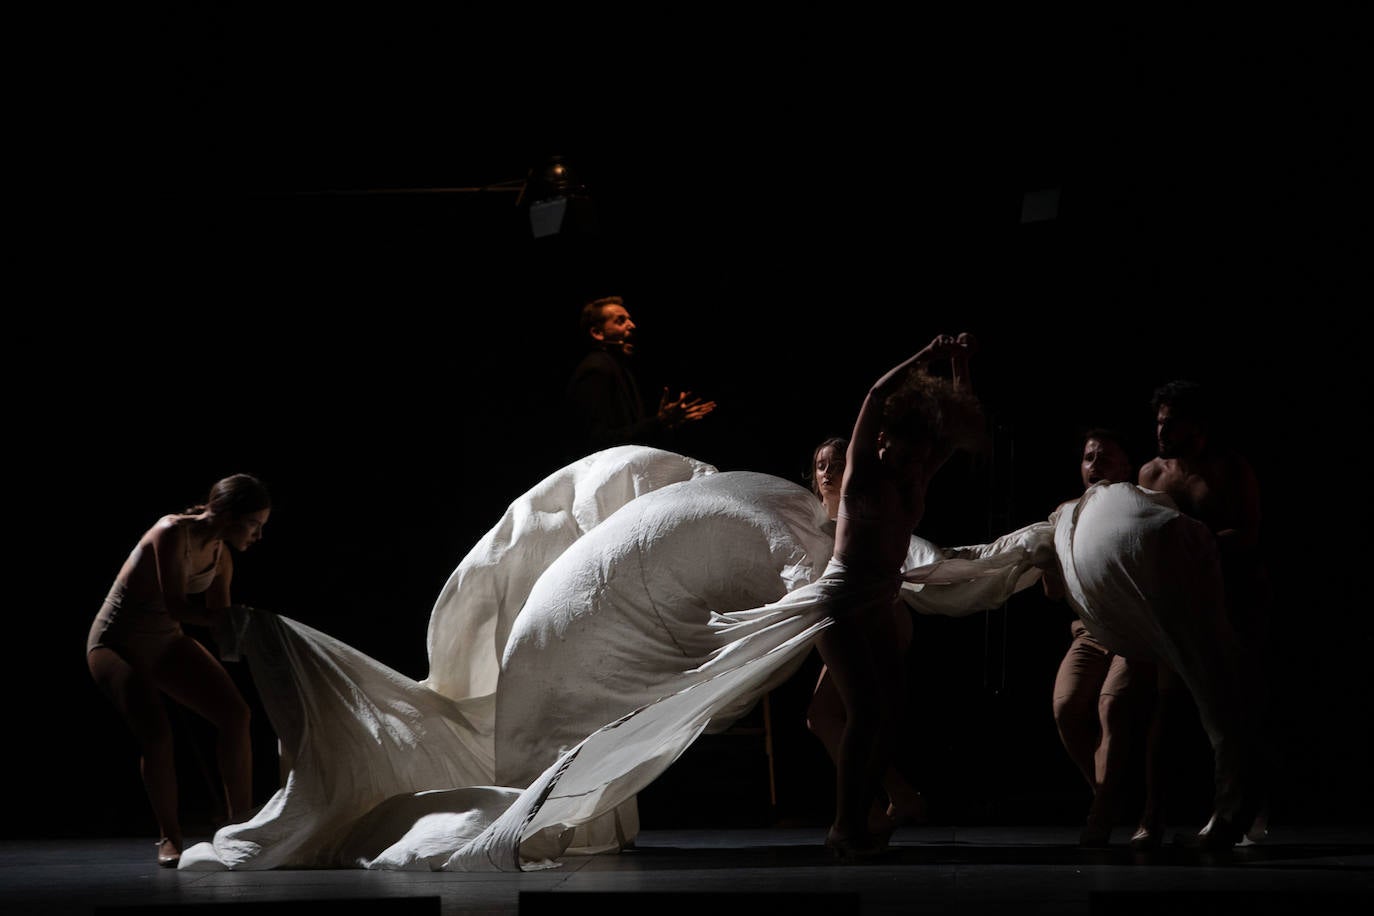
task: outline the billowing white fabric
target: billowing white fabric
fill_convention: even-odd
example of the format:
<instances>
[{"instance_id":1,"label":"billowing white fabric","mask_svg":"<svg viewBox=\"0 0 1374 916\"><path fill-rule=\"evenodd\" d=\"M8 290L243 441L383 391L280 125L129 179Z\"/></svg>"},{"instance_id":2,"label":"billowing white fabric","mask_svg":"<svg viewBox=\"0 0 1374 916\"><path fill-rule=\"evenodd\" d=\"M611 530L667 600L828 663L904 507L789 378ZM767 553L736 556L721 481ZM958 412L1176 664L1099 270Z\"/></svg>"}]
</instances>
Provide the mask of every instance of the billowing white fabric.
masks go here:
<instances>
[{"instance_id":1,"label":"billowing white fabric","mask_svg":"<svg viewBox=\"0 0 1374 916\"><path fill-rule=\"evenodd\" d=\"M1064 504L1052 517L1055 547L1065 584L1066 599L1097 640L1121 655L1165 662L1182 676L1195 664L1193 642L1224 643L1223 588L1215 538L1203 523L1179 511L1169 495L1124 482L1092 486L1077 500Z\"/></svg>"},{"instance_id":2,"label":"billowing white fabric","mask_svg":"<svg viewBox=\"0 0 1374 916\"><path fill-rule=\"evenodd\" d=\"M1040 567L1053 557L1053 523L1040 521L999 537L989 544L942 548L918 536L912 535L904 566L903 581L900 594L906 604L918 613L948 616L963 616L1000 607L1014 594L1038 582L1042 574Z\"/></svg>"},{"instance_id":3,"label":"billowing white fabric","mask_svg":"<svg viewBox=\"0 0 1374 916\"><path fill-rule=\"evenodd\" d=\"M1169 495L1127 483L1096 484L1077 499L1062 504L1046 521L1028 525L987 544L944 549L914 536L908 554L902 597L917 612L957 616L998 607L1011 595L1040 580L1040 567L1053 557L1063 574L1067 601L1095 638L1120 655L1167 663L1182 675L1198 666L1202 646L1228 642L1222 609L1220 568L1215 539L1203 523L1179 511Z\"/></svg>"},{"instance_id":4,"label":"billowing white fabric","mask_svg":"<svg viewBox=\"0 0 1374 916\"><path fill-rule=\"evenodd\" d=\"M582 536L637 497L667 485L717 472L714 467L686 456L651 448L621 446L590 455L550 475L510 505L500 521L474 546L450 576L431 611L427 640L430 671L423 684L449 697L495 696L503 649L513 623L532 587L554 560Z\"/></svg>"},{"instance_id":5,"label":"billowing white fabric","mask_svg":"<svg viewBox=\"0 0 1374 916\"><path fill-rule=\"evenodd\" d=\"M1081 499L1062 508L1056 520L1055 541L1069 601L1095 638L1126 657L1145 657L1165 663L1179 676L1192 696L1214 752L1215 812L1243 829L1257 811L1264 792L1263 759L1256 746L1255 709L1246 706L1236 639L1224 610L1224 585L1216 539L1203 523L1180 512L1166 494L1125 483L1093 486Z\"/></svg>"},{"instance_id":6,"label":"billowing white fabric","mask_svg":"<svg viewBox=\"0 0 1374 916\"><path fill-rule=\"evenodd\" d=\"M728 661L777 619L762 607L820 576L830 556L833 541L821 530L826 518L818 500L801 486L767 475L737 470L666 487L632 501L559 556L535 584L505 646L497 703L496 778L503 785L527 785L552 762L557 753L580 742L590 731L633 710L713 676L722 657ZM727 725L750 708L758 696L745 695L732 702L722 697L718 716ZM538 718L524 714L524 710L540 710Z\"/></svg>"},{"instance_id":7,"label":"billowing white fabric","mask_svg":"<svg viewBox=\"0 0 1374 916\"><path fill-rule=\"evenodd\" d=\"M551 475L517 500L456 568L432 610L428 635L430 673L415 682L314 629L265 611L239 611L231 629L252 673L280 737L286 783L254 817L184 851L180 868L365 867L399 869L514 870L553 866L563 856L621 849L639 830L634 798L702 733L726 727L795 670L829 619L830 580L824 577L834 532L815 496L795 483L751 472L725 472L677 454L623 446L590 456ZM1134 529L1170 530L1149 512L1125 515L1093 490L1071 511L985 544L946 550L914 537L901 595L921 613L964 614L995 607L1037 580L1047 553L1057 544L1077 611L1103 632L1138 634L1156 650L1167 650L1151 602L1186 598L1152 558L1177 552ZM1096 518L1098 506L1120 523L1115 529Z\"/></svg>"},{"instance_id":8,"label":"billowing white fabric","mask_svg":"<svg viewBox=\"0 0 1374 916\"><path fill-rule=\"evenodd\" d=\"M430 675L415 682L316 630L265 611L240 611L231 628L281 739L287 782L251 821L228 826L183 853L181 868L353 867L483 869L531 868L566 854L620 848L637 833L634 794L664 770L704 729L726 727L799 664L824 619L813 601L802 614L778 600L818 578L830 554L831 538L818 500L801 486L765 474L719 472L701 462L653 449L626 447L604 451L558 471L520 498L460 564L436 602L429 627Z\"/></svg>"}]
</instances>

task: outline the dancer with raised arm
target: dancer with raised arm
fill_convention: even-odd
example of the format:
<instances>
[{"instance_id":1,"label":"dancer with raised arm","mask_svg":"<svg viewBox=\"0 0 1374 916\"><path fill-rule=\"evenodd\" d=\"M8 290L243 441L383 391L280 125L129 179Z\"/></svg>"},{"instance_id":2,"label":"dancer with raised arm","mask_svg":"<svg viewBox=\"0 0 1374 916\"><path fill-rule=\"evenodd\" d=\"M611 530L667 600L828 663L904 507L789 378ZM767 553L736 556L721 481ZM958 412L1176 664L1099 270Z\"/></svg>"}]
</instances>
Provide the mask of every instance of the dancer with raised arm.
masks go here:
<instances>
[{"instance_id":1,"label":"dancer with raised arm","mask_svg":"<svg viewBox=\"0 0 1374 916\"><path fill-rule=\"evenodd\" d=\"M823 578L833 624L820 633L817 643L829 683L817 689L835 689L843 707L843 722L832 752L836 766L836 813L825 842L842 858L868 857L886 850L891 825L875 830L869 819L870 805L889 768L895 727L902 719L904 630L909 640L910 622L900 602L901 575L913 533L923 518L929 481L956 449L976 446L985 433L981 409L967 388L967 358L975 346L972 337L939 335L929 345L877 379L863 401L849 441L836 524L834 553ZM955 368L953 381L928 373L926 364L939 357L949 357Z\"/></svg>"}]
</instances>

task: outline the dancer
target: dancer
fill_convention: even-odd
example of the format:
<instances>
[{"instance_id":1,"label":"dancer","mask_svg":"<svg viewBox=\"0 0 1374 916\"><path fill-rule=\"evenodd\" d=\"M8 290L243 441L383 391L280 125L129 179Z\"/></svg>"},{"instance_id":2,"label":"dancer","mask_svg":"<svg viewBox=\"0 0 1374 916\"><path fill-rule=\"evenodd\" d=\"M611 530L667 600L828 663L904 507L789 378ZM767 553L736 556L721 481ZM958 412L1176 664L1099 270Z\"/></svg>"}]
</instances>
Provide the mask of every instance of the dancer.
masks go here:
<instances>
[{"instance_id":1,"label":"dancer","mask_svg":"<svg viewBox=\"0 0 1374 916\"><path fill-rule=\"evenodd\" d=\"M874 798L869 817L870 831L876 833L891 830L905 823L923 823L928 817L928 807L924 798L895 763L889 765L882 780L883 794ZM812 490L825 507L828 519L834 524L839 512L841 482L844 475L848 440L841 437L830 437L815 448L808 475ZM833 762L836 758L844 723L843 703L826 668L823 664L807 710L807 727L822 743ZM907 611L900 609L896 613L901 650L904 656L912 644L914 627Z\"/></svg>"},{"instance_id":2,"label":"dancer","mask_svg":"<svg viewBox=\"0 0 1374 916\"><path fill-rule=\"evenodd\" d=\"M1083 621L1075 617L1070 627L1072 640L1057 670L1053 691L1053 713L1057 731L1068 754L1085 778L1092 792L1092 800L1079 842L1084 847L1106 847L1109 843L1123 774L1154 692L1155 666L1146 658L1129 659L1112 651L1091 635ZM1085 433L1080 464L1081 479L1085 491L1095 485L1129 481L1133 476L1131 463L1120 436L1109 429L1095 428ZM1047 597L1062 601L1064 581L1057 565L1047 567L1042 582Z\"/></svg>"},{"instance_id":3,"label":"dancer","mask_svg":"<svg viewBox=\"0 0 1374 916\"><path fill-rule=\"evenodd\" d=\"M904 695L904 628L909 641L910 621L899 604L900 574L910 546L911 536L923 517L929 480L957 449L974 447L984 435L982 412L967 386L967 359L976 346L972 337L940 335L924 348L874 382L862 404L847 448L832 558L823 577L834 624L822 631L816 642L829 679L843 706L843 725L833 752L836 765L836 812L825 841L842 858L876 855L886 849L891 826L875 831L869 821L870 806L889 767L895 724L901 720ZM955 369L953 382L926 372L926 364L936 357L949 357Z\"/></svg>"},{"instance_id":4,"label":"dancer","mask_svg":"<svg viewBox=\"0 0 1374 916\"><path fill-rule=\"evenodd\" d=\"M183 847L171 726L161 693L208 720L217 730L217 757L230 821L246 816L251 803L250 709L225 668L200 642L183 632L182 622L213 626L229 603L234 560L227 546L242 552L260 539L272 503L264 483L249 474L235 474L214 484L205 503L161 518L143 534L121 568L87 635L87 665L97 686L114 704L140 744L141 776L161 834L157 847L158 865L176 867Z\"/></svg>"},{"instance_id":5,"label":"dancer","mask_svg":"<svg viewBox=\"0 0 1374 916\"><path fill-rule=\"evenodd\" d=\"M1247 736L1246 753L1226 755L1226 767L1217 771L1218 781L1234 788L1245 785L1249 802L1260 807L1238 809L1230 815L1216 810L1197 838L1207 845L1224 848L1244 836L1255 843L1267 833L1267 801L1254 795L1268 779L1269 754L1264 734L1269 699L1263 662L1268 640L1269 587L1260 544L1260 497L1257 477L1247 458L1221 441L1215 430L1209 391L1197 383L1177 379L1157 388L1152 396L1158 455L1139 470L1138 485L1168 494L1181 511L1204 523L1214 536L1224 587L1223 601L1227 626L1217 631L1228 658L1236 665L1234 702L1245 711ZM1151 791L1132 845L1151 849L1162 842L1165 791L1164 760L1177 740L1179 719L1186 711L1184 686L1172 670L1160 669L1160 702L1152 728L1150 757ZM1238 816L1246 822L1241 826L1230 820Z\"/></svg>"},{"instance_id":6,"label":"dancer","mask_svg":"<svg viewBox=\"0 0 1374 916\"><path fill-rule=\"evenodd\" d=\"M827 515L833 522L838 516L840 500L840 486L845 468L845 458L848 447L848 440L841 437L830 437L818 445L813 453L811 465L807 473L812 491L825 507Z\"/></svg>"},{"instance_id":7,"label":"dancer","mask_svg":"<svg viewBox=\"0 0 1374 916\"><path fill-rule=\"evenodd\" d=\"M544 478L518 499L458 565L432 609L428 638L429 676L416 682L324 634L271 612L230 610L253 679L279 737L290 776L259 814L186 851L181 869L336 867L469 870L542 868L555 858L623 849L639 832L634 798L701 734L718 733L796 672L816 641L839 626L865 654L843 656L860 667L831 670L862 675L870 648L864 623L891 619L890 597L900 576L901 598L917 613L964 616L1003 606L1011 594L1037 584L1043 567L1059 566L1066 599L1098 640L1114 652L1173 664L1193 690L1223 753L1235 724L1210 630L1220 584L1210 532L1159 495L1127 483L1095 485L1057 515L978 546L943 548L903 531L907 546L881 565L837 566L832 526L815 494L792 481L744 470L723 472L684 455L623 445L582 459ZM862 561L899 538L896 522L887 527L855 524L849 543ZM937 396L945 439L968 427L959 400ZM875 770L849 819L862 826L882 772ZM855 499L884 491L876 486L846 489L846 513L875 503ZM893 695L866 694L883 712ZM904 444L894 441L887 460L899 458Z\"/></svg>"}]
</instances>

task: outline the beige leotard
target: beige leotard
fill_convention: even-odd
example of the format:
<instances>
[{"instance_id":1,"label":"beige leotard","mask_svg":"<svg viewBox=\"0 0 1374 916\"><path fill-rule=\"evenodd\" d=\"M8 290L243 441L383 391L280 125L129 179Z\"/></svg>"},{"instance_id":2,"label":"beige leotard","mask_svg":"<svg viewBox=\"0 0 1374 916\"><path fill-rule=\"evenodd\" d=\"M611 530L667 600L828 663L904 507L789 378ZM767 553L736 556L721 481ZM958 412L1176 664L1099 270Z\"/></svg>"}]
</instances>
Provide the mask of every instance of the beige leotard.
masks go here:
<instances>
[{"instance_id":1,"label":"beige leotard","mask_svg":"<svg viewBox=\"0 0 1374 916\"><path fill-rule=\"evenodd\" d=\"M134 595L127 580L129 572L137 567L146 545L142 540L134 548L98 612L88 633L87 652L103 647L113 649L136 667L151 666L183 632L181 625L169 612L160 591L152 595ZM185 587L187 595L205 592L214 580L223 544L217 541L214 554L207 568L188 575ZM188 562L190 558L190 541L188 537L185 541Z\"/></svg>"}]
</instances>

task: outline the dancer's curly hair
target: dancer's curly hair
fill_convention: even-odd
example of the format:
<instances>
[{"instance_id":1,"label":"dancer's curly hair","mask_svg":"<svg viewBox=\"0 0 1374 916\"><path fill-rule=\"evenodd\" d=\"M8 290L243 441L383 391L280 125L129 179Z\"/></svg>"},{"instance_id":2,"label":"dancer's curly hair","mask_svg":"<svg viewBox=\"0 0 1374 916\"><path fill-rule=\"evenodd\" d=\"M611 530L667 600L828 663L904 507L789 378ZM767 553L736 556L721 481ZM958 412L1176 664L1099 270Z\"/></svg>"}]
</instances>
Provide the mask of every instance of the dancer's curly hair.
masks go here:
<instances>
[{"instance_id":1,"label":"dancer's curly hair","mask_svg":"<svg viewBox=\"0 0 1374 916\"><path fill-rule=\"evenodd\" d=\"M897 389L888 396L884 403L884 428L890 436L911 441L930 441L933 446L976 451L984 446L987 434L985 418L980 401L970 392L956 389L950 380L924 371L910 372Z\"/></svg>"}]
</instances>

